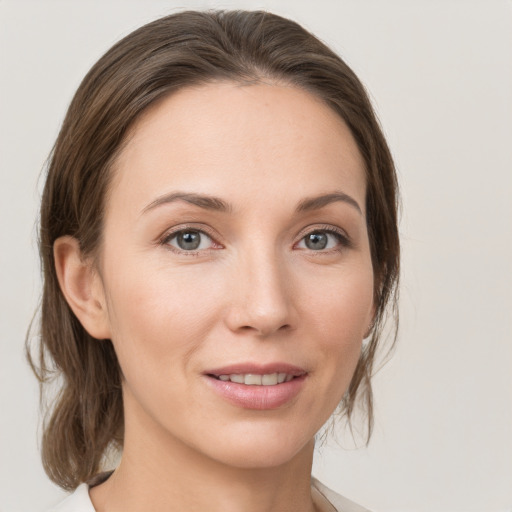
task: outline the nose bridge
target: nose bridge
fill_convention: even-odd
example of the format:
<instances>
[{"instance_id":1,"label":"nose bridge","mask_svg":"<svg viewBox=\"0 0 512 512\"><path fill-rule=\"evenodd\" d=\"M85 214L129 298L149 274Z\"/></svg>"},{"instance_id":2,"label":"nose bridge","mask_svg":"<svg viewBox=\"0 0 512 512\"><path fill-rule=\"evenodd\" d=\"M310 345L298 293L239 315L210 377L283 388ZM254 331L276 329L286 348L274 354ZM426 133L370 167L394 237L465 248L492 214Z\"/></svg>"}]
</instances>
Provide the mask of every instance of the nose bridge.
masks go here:
<instances>
[{"instance_id":1,"label":"nose bridge","mask_svg":"<svg viewBox=\"0 0 512 512\"><path fill-rule=\"evenodd\" d=\"M294 327L294 313L290 276L286 264L286 260L280 253L275 244L271 244L268 240L264 241L254 240L237 258L233 299L230 314L230 327L235 330L252 330L263 336L268 335L281 329Z\"/></svg>"}]
</instances>

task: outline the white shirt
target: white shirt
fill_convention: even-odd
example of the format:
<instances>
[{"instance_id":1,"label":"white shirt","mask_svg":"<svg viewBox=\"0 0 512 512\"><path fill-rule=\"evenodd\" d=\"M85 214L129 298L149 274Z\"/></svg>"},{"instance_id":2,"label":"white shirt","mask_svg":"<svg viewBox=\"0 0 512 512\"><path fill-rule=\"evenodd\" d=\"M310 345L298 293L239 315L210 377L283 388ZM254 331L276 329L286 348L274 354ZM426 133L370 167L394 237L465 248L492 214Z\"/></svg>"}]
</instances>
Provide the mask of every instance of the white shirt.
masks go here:
<instances>
[{"instance_id":1,"label":"white shirt","mask_svg":"<svg viewBox=\"0 0 512 512\"><path fill-rule=\"evenodd\" d=\"M314 503L321 512L370 512L366 509L329 489L314 478L312 478L312 495ZM62 502L58 505L47 512L95 512L95 510L89 496L89 486L84 483L77 487L75 491Z\"/></svg>"}]
</instances>

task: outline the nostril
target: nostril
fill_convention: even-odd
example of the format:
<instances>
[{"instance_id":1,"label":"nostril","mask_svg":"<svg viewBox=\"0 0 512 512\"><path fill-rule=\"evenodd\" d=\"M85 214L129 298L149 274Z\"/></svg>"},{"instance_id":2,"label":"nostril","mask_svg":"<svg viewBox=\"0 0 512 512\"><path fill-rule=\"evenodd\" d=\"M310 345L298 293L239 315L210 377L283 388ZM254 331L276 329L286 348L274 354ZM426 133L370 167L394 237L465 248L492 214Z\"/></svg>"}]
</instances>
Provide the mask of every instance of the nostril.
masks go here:
<instances>
[{"instance_id":1,"label":"nostril","mask_svg":"<svg viewBox=\"0 0 512 512\"><path fill-rule=\"evenodd\" d=\"M261 335L266 336L274 332L283 331L287 331L291 329L291 324L284 324L276 329L269 327L263 326L259 328L255 326L248 325L244 325L239 327L239 331L246 332L256 332Z\"/></svg>"},{"instance_id":2,"label":"nostril","mask_svg":"<svg viewBox=\"0 0 512 512\"><path fill-rule=\"evenodd\" d=\"M241 302L230 305L226 313L225 321L228 328L232 331L247 335L252 334L265 337L278 332L281 334L291 331L295 326L295 321L297 317L295 310L288 304L261 304L256 301L247 303L248 302Z\"/></svg>"}]
</instances>

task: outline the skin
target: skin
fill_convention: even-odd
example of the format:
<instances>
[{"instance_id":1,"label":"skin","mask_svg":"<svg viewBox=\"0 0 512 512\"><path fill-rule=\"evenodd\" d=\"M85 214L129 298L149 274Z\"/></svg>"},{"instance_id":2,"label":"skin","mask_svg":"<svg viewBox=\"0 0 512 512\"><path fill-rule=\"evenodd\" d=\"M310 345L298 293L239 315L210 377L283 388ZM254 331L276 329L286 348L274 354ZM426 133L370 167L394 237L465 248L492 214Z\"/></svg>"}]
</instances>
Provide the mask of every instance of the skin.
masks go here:
<instances>
[{"instance_id":1,"label":"skin","mask_svg":"<svg viewBox=\"0 0 512 512\"><path fill-rule=\"evenodd\" d=\"M373 318L373 276L365 214L365 176L363 162L350 131L337 114L308 92L282 84L253 84L215 83L181 90L150 108L137 122L117 162L105 214L104 239L96 265L82 258L75 240L65 236L54 244L58 274L66 298L86 329L96 338L111 338L122 368L126 431L123 459L111 479L91 490L91 498L97 511L288 511L314 511L309 485L315 434L330 416L350 383L360 353L362 340ZM269 363L279 361L305 368L307 375L297 397L273 410L253 410L235 406L214 392L205 381L205 370L241 362ZM156 204L164 195L178 192L215 196L230 205L227 211L212 210L181 200ZM199 251L181 250L171 232L182 229L204 230ZM340 192L354 200L336 200L317 208L297 212L297 205L310 198ZM327 235L328 247L321 250L307 248L304 237L313 231Z\"/></svg>"}]
</instances>

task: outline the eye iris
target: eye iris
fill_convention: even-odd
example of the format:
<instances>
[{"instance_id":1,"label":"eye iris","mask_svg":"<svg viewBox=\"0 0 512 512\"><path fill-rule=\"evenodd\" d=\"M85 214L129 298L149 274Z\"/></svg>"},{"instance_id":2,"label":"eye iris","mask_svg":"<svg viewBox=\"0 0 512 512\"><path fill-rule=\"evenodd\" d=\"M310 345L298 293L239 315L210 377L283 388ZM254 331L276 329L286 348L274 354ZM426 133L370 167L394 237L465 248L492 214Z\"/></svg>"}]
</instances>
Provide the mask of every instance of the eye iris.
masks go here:
<instances>
[{"instance_id":1,"label":"eye iris","mask_svg":"<svg viewBox=\"0 0 512 512\"><path fill-rule=\"evenodd\" d=\"M200 244L201 240L201 236L199 232L193 231L187 231L178 234L176 240L177 244L181 249L186 250L194 250L198 248Z\"/></svg>"},{"instance_id":2,"label":"eye iris","mask_svg":"<svg viewBox=\"0 0 512 512\"><path fill-rule=\"evenodd\" d=\"M315 250L320 250L324 249L327 245L328 241L327 235L324 233L312 233L307 235L305 241L306 246L310 249Z\"/></svg>"}]
</instances>

